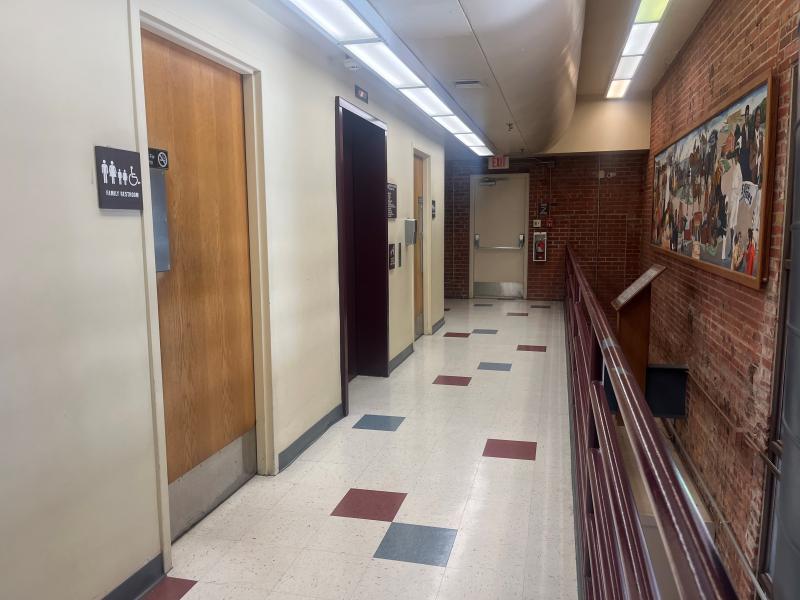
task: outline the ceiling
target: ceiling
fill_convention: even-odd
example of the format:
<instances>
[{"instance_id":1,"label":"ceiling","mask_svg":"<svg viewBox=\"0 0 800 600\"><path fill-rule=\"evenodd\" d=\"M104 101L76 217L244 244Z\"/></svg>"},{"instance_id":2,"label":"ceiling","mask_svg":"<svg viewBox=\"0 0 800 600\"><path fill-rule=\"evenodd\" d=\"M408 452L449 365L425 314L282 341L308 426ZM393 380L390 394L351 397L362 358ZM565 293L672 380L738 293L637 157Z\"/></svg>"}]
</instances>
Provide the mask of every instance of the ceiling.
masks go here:
<instances>
[{"instance_id":1,"label":"ceiling","mask_svg":"<svg viewBox=\"0 0 800 600\"><path fill-rule=\"evenodd\" d=\"M530 155L541 151L557 140L569 124L577 96L604 96L637 8L639 0L584 0L565 0L369 0L378 13L482 130L492 146L500 153ZM642 96L650 93L707 9L712 0L671 0L660 26L629 90L629 96ZM458 88L454 82L464 79L479 80L482 87L470 89ZM470 154L456 141L452 139L447 151Z\"/></svg>"},{"instance_id":2,"label":"ceiling","mask_svg":"<svg viewBox=\"0 0 800 600\"><path fill-rule=\"evenodd\" d=\"M498 151L504 153L532 153L544 147L568 125L574 107L583 20L583 0L501 0L369 0L390 28L400 37L481 129ZM472 89L458 89L453 82L462 79L478 79L483 87Z\"/></svg>"}]
</instances>

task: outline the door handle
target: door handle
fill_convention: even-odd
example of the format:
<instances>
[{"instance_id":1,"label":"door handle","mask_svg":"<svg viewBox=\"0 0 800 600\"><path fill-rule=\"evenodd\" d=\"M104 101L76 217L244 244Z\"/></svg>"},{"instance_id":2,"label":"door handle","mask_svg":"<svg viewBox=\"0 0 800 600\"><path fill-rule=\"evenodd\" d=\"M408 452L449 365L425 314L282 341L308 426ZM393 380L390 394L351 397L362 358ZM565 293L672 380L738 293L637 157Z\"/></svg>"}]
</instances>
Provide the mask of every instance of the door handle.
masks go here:
<instances>
[{"instance_id":1,"label":"door handle","mask_svg":"<svg viewBox=\"0 0 800 600\"><path fill-rule=\"evenodd\" d=\"M517 246L484 246L486 247L480 245L480 234L476 233L474 235L474 248L477 249L500 250L518 250L524 248L525 237L524 233L519 235L518 244Z\"/></svg>"},{"instance_id":2,"label":"door handle","mask_svg":"<svg viewBox=\"0 0 800 600\"><path fill-rule=\"evenodd\" d=\"M518 246L520 249L524 247L525 239L525 234L521 234L523 233L519 234Z\"/></svg>"},{"instance_id":3,"label":"door handle","mask_svg":"<svg viewBox=\"0 0 800 600\"><path fill-rule=\"evenodd\" d=\"M474 247L477 249L481 248L480 247L480 235L479 233L475 233L474 236Z\"/></svg>"}]
</instances>

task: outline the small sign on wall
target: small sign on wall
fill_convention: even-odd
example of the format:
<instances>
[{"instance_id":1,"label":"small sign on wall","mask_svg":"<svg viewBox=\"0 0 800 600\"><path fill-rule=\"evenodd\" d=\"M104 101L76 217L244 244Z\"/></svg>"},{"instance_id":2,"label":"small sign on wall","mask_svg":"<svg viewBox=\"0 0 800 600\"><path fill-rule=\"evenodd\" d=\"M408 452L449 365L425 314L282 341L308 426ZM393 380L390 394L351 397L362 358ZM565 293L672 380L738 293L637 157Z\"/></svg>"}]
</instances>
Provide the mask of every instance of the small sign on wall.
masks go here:
<instances>
[{"instance_id":1,"label":"small sign on wall","mask_svg":"<svg viewBox=\"0 0 800 600\"><path fill-rule=\"evenodd\" d=\"M395 254L396 248L394 243L389 244L389 270L393 270L396 265L396 256Z\"/></svg>"},{"instance_id":2,"label":"small sign on wall","mask_svg":"<svg viewBox=\"0 0 800 600\"><path fill-rule=\"evenodd\" d=\"M97 183L99 205L101 209L142 210L143 202L142 198L141 169L140 156L138 152L99 146L95 146L96 179Z\"/></svg>"},{"instance_id":3,"label":"small sign on wall","mask_svg":"<svg viewBox=\"0 0 800 600\"><path fill-rule=\"evenodd\" d=\"M432 200L432 218L436 219L436 201L434 200Z\"/></svg>"},{"instance_id":4,"label":"small sign on wall","mask_svg":"<svg viewBox=\"0 0 800 600\"><path fill-rule=\"evenodd\" d=\"M496 170L501 169L509 169L509 157L506 155L497 155L489 157L488 162L488 168Z\"/></svg>"},{"instance_id":5,"label":"small sign on wall","mask_svg":"<svg viewBox=\"0 0 800 600\"><path fill-rule=\"evenodd\" d=\"M397 185L392 183L387 183L387 218L392 219L397 218Z\"/></svg>"}]
</instances>

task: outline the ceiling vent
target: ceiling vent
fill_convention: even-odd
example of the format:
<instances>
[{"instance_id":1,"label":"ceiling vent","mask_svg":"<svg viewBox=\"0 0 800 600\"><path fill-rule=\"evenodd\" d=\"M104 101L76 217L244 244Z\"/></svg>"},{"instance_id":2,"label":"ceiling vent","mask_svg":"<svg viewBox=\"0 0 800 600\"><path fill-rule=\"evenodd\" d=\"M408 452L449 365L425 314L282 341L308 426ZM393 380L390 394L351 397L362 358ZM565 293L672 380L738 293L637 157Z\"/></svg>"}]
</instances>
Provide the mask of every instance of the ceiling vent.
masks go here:
<instances>
[{"instance_id":1,"label":"ceiling vent","mask_svg":"<svg viewBox=\"0 0 800 600\"><path fill-rule=\"evenodd\" d=\"M483 83L479 80L475 79L463 79L454 81L454 86L458 89L481 89L485 87Z\"/></svg>"}]
</instances>

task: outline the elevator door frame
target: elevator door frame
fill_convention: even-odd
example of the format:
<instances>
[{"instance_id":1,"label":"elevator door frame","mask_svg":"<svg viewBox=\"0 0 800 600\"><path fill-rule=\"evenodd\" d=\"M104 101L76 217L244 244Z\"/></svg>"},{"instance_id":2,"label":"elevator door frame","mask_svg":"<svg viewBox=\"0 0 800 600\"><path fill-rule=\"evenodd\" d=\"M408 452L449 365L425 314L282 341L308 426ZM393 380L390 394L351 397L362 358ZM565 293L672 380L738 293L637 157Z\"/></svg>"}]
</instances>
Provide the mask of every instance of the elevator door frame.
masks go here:
<instances>
[{"instance_id":1,"label":"elevator door frame","mask_svg":"<svg viewBox=\"0 0 800 600\"><path fill-rule=\"evenodd\" d=\"M211 33L188 22L172 12L156 8L151 12L141 11L138 0L130 0L128 4L131 60L134 79L134 108L136 128L136 148L144 158L147 154L148 146L141 36L142 29L183 47L242 75L245 128L245 152L250 260L250 276L255 394L257 466L259 474L276 474L272 397L267 240L267 226L264 161L264 140L262 126L261 75L262 69L257 61L241 53L234 47L223 47L221 41ZM158 477L158 506L162 559L165 573L172 567L166 446L155 257L149 169L142 168L143 203L142 222L151 387L151 401L153 406L156 462Z\"/></svg>"},{"instance_id":2,"label":"elevator door frame","mask_svg":"<svg viewBox=\"0 0 800 600\"><path fill-rule=\"evenodd\" d=\"M349 288L347 276L348 264L348 248L345 237L348 228L346 224L347 214L345 197L352 191L345 183L346 174L344 139L344 113L346 112L376 126L384 131L384 155L387 159L384 165L382 194L384 216L380 231L375 234L382 236L383 246L377 253L383 260L383 268L381 273L376 275L375 279L380 281L386 299L385 312L385 356L380 360L385 361L385 370L371 375L388 376L389 370L389 307L388 232L386 188L388 166L388 152L385 135L387 127L385 123L341 97L337 96L335 101L336 184L337 196L337 221L339 284L341 400L343 416L349 415L349 405L348 326L348 316Z\"/></svg>"}]
</instances>

